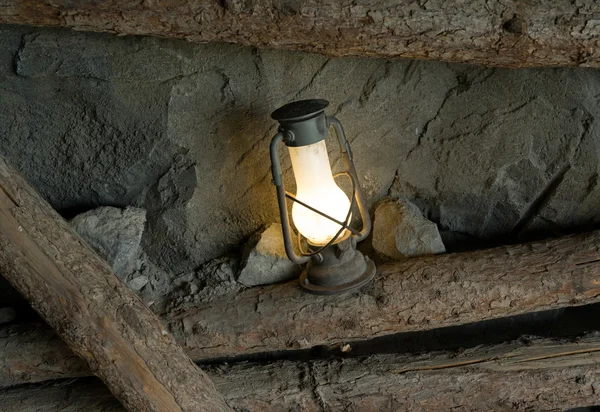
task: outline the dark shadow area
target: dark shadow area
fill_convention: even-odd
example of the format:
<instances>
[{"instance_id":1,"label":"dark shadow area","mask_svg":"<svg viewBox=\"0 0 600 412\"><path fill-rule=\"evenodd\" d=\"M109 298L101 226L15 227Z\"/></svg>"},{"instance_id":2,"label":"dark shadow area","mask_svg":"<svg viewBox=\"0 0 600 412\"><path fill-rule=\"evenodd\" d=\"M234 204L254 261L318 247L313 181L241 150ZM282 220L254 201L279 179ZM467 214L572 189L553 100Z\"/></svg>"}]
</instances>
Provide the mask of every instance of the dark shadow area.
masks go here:
<instances>
[{"instance_id":1,"label":"dark shadow area","mask_svg":"<svg viewBox=\"0 0 600 412\"><path fill-rule=\"evenodd\" d=\"M411 353L447 350L455 350L473 347L480 345L489 345L519 339L528 340L534 337L555 338L574 337L590 331L600 330L600 304L589 305L555 310L537 312L511 317L497 319L419 332L404 333L378 338L369 341L351 342L353 355L359 356L377 353Z\"/></svg>"},{"instance_id":2,"label":"dark shadow area","mask_svg":"<svg viewBox=\"0 0 600 412\"><path fill-rule=\"evenodd\" d=\"M529 313L522 315L424 331L401 333L369 340L347 342L352 349L344 354L340 349L340 345L332 346L319 346L308 349L271 352L246 355L229 358L221 358L204 361L198 364L211 364L225 362L238 362L247 361L267 363L276 360L288 360L303 361L341 357L354 357L385 353L419 353L433 351L454 351L482 345L490 345L520 339L525 342L537 337L546 338L557 338L576 337L588 332L600 330L600 304Z\"/></svg>"},{"instance_id":3,"label":"dark shadow area","mask_svg":"<svg viewBox=\"0 0 600 412\"><path fill-rule=\"evenodd\" d=\"M562 227L558 225L550 225L543 229L525 229L521 227L516 227L512 232L488 238L478 238L467 234L452 232L444 232L443 227L441 233L448 253L466 252L476 250L488 249L508 245L513 245L554 239L566 236L580 234L594 231L600 229L600 224L590 222L588 223L573 227Z\"/></svg>"},{"instance_id":4,"label":"dark shadow area","mask_svg":"<svg viewBox=\"0 0 600 412\"><path fill-rule=\"evenodd\" d=\"M12 286L4 277L0 276L0 308L10 307L14 309L17 316L14 321L17 322L25 322L40 321L41 318L37 314L31 307L28 301L15 289Z\"/></svg>"},{"instance_id":5,"label":"dark shadow area","mask_svg":"<svg viewBox=\"0 0 600 412\"><path fill-rule=\"evenodd\" d=\"M109 207L124 208L124 206L116 204L95 204L89 203L91 204L81 204L67 208L64 208L56 211L67 221L72 219L78 215L95 209L99 207Z\"/></svg>"}]
</instances>

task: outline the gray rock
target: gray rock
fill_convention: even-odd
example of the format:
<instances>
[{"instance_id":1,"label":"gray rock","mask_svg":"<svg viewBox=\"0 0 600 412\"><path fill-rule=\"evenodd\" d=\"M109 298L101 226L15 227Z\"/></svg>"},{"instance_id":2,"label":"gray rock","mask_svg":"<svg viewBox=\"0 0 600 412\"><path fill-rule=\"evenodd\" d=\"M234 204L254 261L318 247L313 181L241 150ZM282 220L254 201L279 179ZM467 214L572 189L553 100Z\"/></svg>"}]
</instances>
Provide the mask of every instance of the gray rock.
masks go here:
<instances>
[{"instance_id":1,"label":"gray rock","mask_svg":"<svg viewBox=\"0 0 600 412\"><path fill-rule=\"evenodd\" d=\"M382 258L398 260L417 256L442 253L446 251L436 224L425 218L417 206L407 200L397 200L387 199L379 204L376 209L373 230L373 247Z\"/></svg>"},{"instance_id":2,"label":"gray rock","mask_svg":"<svg viewBox=\"0 0 600 412\"><path fill-rule=\"evenodd\" d=\"M133 290L136 291L140 291L149 282L149 278L146 276L136 276L127 283L128 287Z\"/></svg>"},{"instance_id":3,"label":"gray rock","mask_svg":"<svg viewBox=\"0 0 600 412\"><path fill-rule=\"evenodd\" d=\"M136 269L132 274L128 276L129 281L128 286L133 290L144 283L147 278L147 283L138 290L136 292L143 302L156 313L161 313L164 309L166 302L169 298L168 294L170 290L169 286L172 281L170 272L166 272L156 265L148 258L147 253L141 252L136 264ZM130 283L135 280L133 284Z\"/></svg>"},{"instance_id":4,"label":"gray rock","mask_svg":"<svg viewBox=\"0 0 600 412\"><path fill-rule=\"evenodd\" d=\"M300 267L289 260L285 252L281 226L280 224L271 224L264 230L252 236L246 246L240 273L237 281L246 286L255 286L287 281L298 277L300 273Z\"/></svg>"},{"instance_id":5,"label":"gray rock","mask_svg":"<svg viewBox=\"0 0 600 412\"><path fill-rule=\"evenodd\" d=\"M180 275L171 282L166 289L168 293L158 299L162 301L162 313L176 313L188 307L195 306L199 304L206 303L232 293L239 291L244 288L234 279L238 269L238 264L237 259L230 257L225 257L214 259L204 264L196 270Z\"/></svg>"},{"instance_id":6,"label":"gray rock","mask_svg":"<svg viewBox=\"0 0 600 412\"><path fill-rule=\"evenodd\" d=\"M240 290L242 288L235 279L235 275L238 270L238 261L230 257L225 257L212 260L203 265L197 270L194 273L193 279L191 283L197 285L197 288L190 287L190 292L194 294L194 302L207 302L224 295Z\"/></svg>"},{"instance_id":7,"label":"gray rock","mask_svg":"<svg viewBox=\"0 0 600 412\"><path fill-rule=\"evenodd\" d=\"M180 149L167 140L163 128L167 120L167 101L171 86L159 81L183 74L177 67L179 59L169 49L153 47L154 40L139 38L139 55L127 43L110 41L110 37L81 35L70 36L50 31L21 33L17 30L1 30L0 32L0 88L0 149L57 210L61 210L90 205L108 204L123 207L133 203L134 197L168 170L173 156ZM13 53L13 69L3 71L8 60L3 56ZM23 47L10 50L17 38L21 39ZM148 64L139 64L143 54ZM15 123L7 128L6 121Z\"/></svg>"},{"instance_id":8,"label":"gray rock","mask_svg":"<svg viewBox=\"0 0 600 412\"><path fill-rule=\"evenodd\" d=\"M274 108L295 99L322 97L332 102L327 114L335 114L342 121L351 142L360 182L370 207L385 195L410 198L441 227L448 250L482 245L482 241L512 241L548 231L555 235L600 224L599 148L600 144L600 77L595 70L576 68L509 70L403 59L331 58L315 54L246 48L222 44L199 44L144 37L128 37L4 25L0 27L0 151L57 210L67 212L85 205L137 205L148 210L148 223L143 246L151 261L171 280L231 251L261 226L278 218L277 204L270 178L270 164L266 150L277 127L269 115ZM330 154L333 165L343 167L333 138ZM287 155L283 155L286 182L293 186Z\"/></svg>"},{"instance_id":9,"label":"gray rock","mask_svg":"<svg viewBox=\"0 0 600 412\"><path fill-rule=\"evenodd\" d=\"M2 307L4 308L0 308L0 324L3 324L15 321L17 318L17 313L15 309L14 308L6 307Z\"/></svg>"},{"instance_id":10,"label":"gray rock","mask_svg":"<svg viewBox=\"0 0 600 412\"><path fill-rule=\"evenodd\" d=\"M137 259L140 253L140 245L146 219L146 212L142 209L130 207L123 209L111 207L100 207L77 216L70 221L73 228L78 233L105 259L120 278L125 281L127 277L136 267Z\"/></svg>"}]
</instances>

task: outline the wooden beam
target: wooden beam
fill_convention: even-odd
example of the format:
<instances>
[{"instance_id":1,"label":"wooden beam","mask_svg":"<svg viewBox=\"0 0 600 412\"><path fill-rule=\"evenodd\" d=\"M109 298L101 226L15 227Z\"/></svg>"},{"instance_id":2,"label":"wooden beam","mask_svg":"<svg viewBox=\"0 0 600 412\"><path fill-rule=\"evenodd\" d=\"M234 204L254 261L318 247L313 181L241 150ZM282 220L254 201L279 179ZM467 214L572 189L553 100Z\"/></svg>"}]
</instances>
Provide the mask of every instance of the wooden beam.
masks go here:
<instances>
[{"instance_id":1,"label":"wooden beam","mask_svg":"<svg viewBox=\"0 0 600 412\"><path fill-rule=\"evenodd\" d=\"M533 243L457 254L447 254L418 258L379 267L373 284L357 293L338 296L312 296L302 291L296 282L247 290L238 294L172 315L166 321L168 327L193 359L203 359L287 349L299 349L375 338L396 333L419 331L572 306L600 302L600 231L587 234Z\"/></svg>"},{"instance_id":2,"label":"wooden beam","mask_svg":"<svg viewBox=\"0 0 600 412\"><path fill-rule=\"evenodd\" d=\"M88 376L92 374L85 360L74 354L69 348L47 324L26 324L18 325L3 326L0 330L0 387L15 385L32 382L40 382L53 379Z\"/></svg>"},{"instance_id":3,"label":"wooden beam","mask_svg":"<svg viewBox=\"0 0 600 412\"><path fill-rule=\"evenodd\" d=\"M600 47L595 43L600 31L600 6L594 2L571 2L559 0L494 0L448 1L443 0L417 1L366 0L359 3L343 0L275 0L208 0L133 2L106 1L80 2L48 0L0 0L0 23L68 27L73 29L135 35L151 35L183 39L199 42L225 42L263 48L278 48L316 52L333 56L352 55L429 59L494 66L519 67L550 66L600 67Z\"/></svg>"},{"instance_id":4,"label":"wooden beam","mask_svg":"<svg viewBox=\"0 0 600 412\"><path fill-rule=\"evenodd\" d=\"M0 157L0 270L4 276L29 302L75 353L86 361L91 371L102 379L129 411L199 411L214 412L230 410L209 379L185 354L155 315L148 310L137 296L114 275L108 266L32 188Z\"/></svg>"},{"instance_id":5,"label":"wooden beam","mask_svg":"<svg viewBox=\"0 0 600 412\"><path fill-rule=\"evenodd\" d=\"M598 335L590 335L577 341L546 340L513 342L491 346L478 347L458 352L441 352L418 355L377 355L364 358L350 358L304 362L300 361L281 361L265 364L242 363L207 367L207 372L229 404L238 410L269 412L290 411L312 412L349 410L357 412L428 411L464 410L469 411L499 411L562 410L600 404L600 340ZM96 412L123 412L100 382L85 379L72 384L62 384L22 387L0 391L0 404L10 410L23 412L65 410Z\"/></svg>"},{"instance_id":6,"label":"wooden beam","mask_svg":"<svg viewBox=\"0 0 600 412\"><path fill-rule=\"evenodd\" d=\"M405 332L421 331L540 311L600 302L600 231L585 234L527 244L507 246L486 250L417 258L380 267L372 285L357 293L338 296L316 296L305 293L297 286L297 282L250 289L197 307L172 313L163 320L192 360L201 360L239 356L254 353L309 348L320 345L335 345ZM0 348L4 348L0 361L0 386L86 374L79 364L73 364L58 340L52 340L51 335L40 329L30 332L0 333Z\"/></svg>"}]
</instances>

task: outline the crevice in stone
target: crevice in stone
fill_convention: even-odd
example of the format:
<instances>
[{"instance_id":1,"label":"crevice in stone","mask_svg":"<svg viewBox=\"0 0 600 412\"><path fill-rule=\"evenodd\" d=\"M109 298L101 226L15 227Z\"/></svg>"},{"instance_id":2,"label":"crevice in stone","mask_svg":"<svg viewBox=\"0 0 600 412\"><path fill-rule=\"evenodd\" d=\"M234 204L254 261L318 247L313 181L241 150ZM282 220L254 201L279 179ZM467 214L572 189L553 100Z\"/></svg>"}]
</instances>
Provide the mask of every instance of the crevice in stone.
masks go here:
<instances>
[{"instance_id":1,"label":"crevice in stone","mask_svg":"<svg viewBox=\"0 0 600 412\"><path fill-rule=\"evenodd\" d=\"M581 149L582 144L590 134L590 130L594 120L590 114L586 112L586 115L581 123L583 130L577 139L576 142L570 145L570 152L568 161L548 182L545 187L531 203L526 210L521 216L509 235L513 239L518 239L523 231L532 220L538 216L540 212L551 200L557 191L565 176L575 162L578 153ZM588 185L594 185L593 175Z\"/></svg>"},{"instance_id":2,"label":"crevice in stone","mask_svg":"<svg viewBox=\"0 0 600 412\"><path fill-rule=\"evenodd\" d=\"M13 60L13 66L14 74L18 76L20 76L18 68L20 60L20 56L27 44L27 40L26 38L32 34L30 33L23 33L21 36L21 42L18 49L17 50L14 55ZM35 34L33 39L34 39L40 34Z\"/></svg>"},{"instance_id":3,"label":"crevice in stone","mask_svg":"<svg viewBox=\"0 0 600 412\"><path fill-rule=\"evenodd\" d=\"M258 77L258 83L256 86L257 91L259 94L262 89L264 81L264 62L260 50L254 47L251 52L252 61L255 67ZM224 2L226 0L220 0Z\"/></svg>"},{"instance_id":4,"label":"crevice in stone","mask_svg":"<svg viewBox=\"0 0 600 412\"><path fill-rule=\"evenodd\" d=\"M252 153L256 153L257 148L261 146L271 137L275 135L275 131L278 127L275 125L271 125L265 133L263 133L262 137L255 141L250 148L243 153L239 158L236 163L236 167L239 167L248 156Z\"/></svg>"},{"instance_id":5,"label":"crevice in stone","mask_svg":"<svg viewBox=\"0 0 600 412\"><path fill-rule=\"evenodd\" d=\"M536 217L539 212L553 197L558 187L562 182L566 174L571 168L571 164L565 164L550 180L546 186L530 204L513 228L510 236L514 239L518 238L518 237L526 226Z\"/></svg>"},{"instance_id":6,"label":"crevice in stone","mask_svg":"<svg viewBox=\"0 0 600 412\"><path fill-rule=\"evenodd\" d=\"M405 85L411 80L418 67L418 61L414 60L410 60L404 71L402 79L400 83L400 84Z\"/></svg>"},{"instance_id":7,"label":"crevice in stone","mask_svg":"<svg viewBox=\"0 0 600 412\"><path fill-rule=\"evenodd\" d=\"M293 98L289 101L292 101L297 100L299 96L300 96L314 84L316 80L323 72L327 66L331 61L331 58L327 58L323 64L317 69L307 84L301 88L298 92L294 94Z\"/></svg>"},{"instance_id":8,"label":"crevice in stone","mask_svg":"<svg viewBox=\"0 0 600 412\"><path fill-rule=\"evenodd\" d=\"M350 99L339 104L333 112L332 115L333 117L337 117L342 111L346 107L352 103L352 99ZM352 141L349 142L352 143Z\"/></svg>"},{"instance_id":9,"label":"crevice in stone","mask_svg":"<svg viewBox=\"0 0 600 412\"><path fill-rule=\"evenodd\" d=\"M243 199L247 194L257 189L255 188L265 182L268 177L271 176L271 168L270 166L265 169L266 170L265 174L260 178L256 180L253 184L248 187L239 195L239 199ZM287 170L284 170L284 175L286 174L289 169L285 169Z\"/></svg>"},{"instance_id":10,"label":"crevice in stone","mask_svg":"<svg viewBox=\"0 0 600 412\"><path fill-rule=\"evenodd\" d=\"M230 85L231 81L230 77L221 69L216 69L216 73L220 75L223 80L223 83L220 89L221 98L221 102L224 103L229 99L230 101L229 105L235 105L235 98L232 90Z\"/></svg>"},{"instance_id":11,"label":"crevice in stone","mask_svg":"<svg viewBox=\"0 0 600 412\"><path fill-rule=\"evenodd\" d=\"M193 71L193 72L181 74L164 79L160 80L159 84L165 84L182 80L182 79L196 75L200 73L199 71ZM97 80L106 81L108 80L101 79L95 79Z\"/></svg>"},{"instance_id":12,"label":"crevice in stone","mask_svg":"<svg viewBox=\"0 0 600 412\"><path fill-rule=\"evenodd\" d=\"M408 160L414 151L421 146L423 137L425 137L427 133L429 126L433 121L437 119L446 103L453 94L455 94L459 85L456 85L448 90L445 95L438 109L433 117L425 123L417 138L417 142L408 152L406 156L406 160Z\"/></svg>"},{"instance_id":13,"label":"crevice in stone","mask_svg":"<svg viewBox=\"0 0 600 412\"><path fill-rule=\"evenodd\" d=\"M582 144L583 144L590 134L590 131L595 119L586 109L585 116L581 123L583 130L571 154L571 162L573 162L576 156L577 156L581 149Z\"/></svg>"},{"instance_id":14,"label":"crevice in stone","mask_svg":"<svg viewBox=\"0 0 600 412\"><path fill-rule=\"evenodd\" d=\"M390 73L391 66L391 62L387 59L385 62L378 66L368 79L366 83L363 87L361 94L359 98L359 103L361 107L364 107L369 100L372 94L379 83L389 77ZM379 74L380 68L384 67L383 68L383 72Z\"/></svg>"},{"instance_id":15,"label":"crevice in stone","mask_svg":"<svg viewBox=\"0 0 600 412\"><path fill-rule=\"evenodd\" d=\"M392 180L391 184L390 184L385 192L387 196L391 196L392 195L392 191L394 187L394 185L398 182L399 178L399 169L397 169Z\"/></svg>"},{"instance_id":16,"label":"crevice in stone","mask_svg":"<svg viewBox=\"0 0 600 412\"><path fill-rule=\"evenodd\" d=\"M506 115L515 113L522 109L537 99L537 95L533 97L529 98L525 101L521 103L519 103L515 106L507 109L507 110L501 112L500 114L504 116Z\"/></svg>"},{"instance_id":17,"label":"crevice in stone","mask_svg":"<svg viewBox=\"0 0 600 412\"><path fill-rule=\"evenodd\" d=\"M599 182L599 176L598 172L595 172L589 177L587 185L585 191L585 196L581 199L582 201L586 199L597 187Z\"/></svg>"}]
</instances>

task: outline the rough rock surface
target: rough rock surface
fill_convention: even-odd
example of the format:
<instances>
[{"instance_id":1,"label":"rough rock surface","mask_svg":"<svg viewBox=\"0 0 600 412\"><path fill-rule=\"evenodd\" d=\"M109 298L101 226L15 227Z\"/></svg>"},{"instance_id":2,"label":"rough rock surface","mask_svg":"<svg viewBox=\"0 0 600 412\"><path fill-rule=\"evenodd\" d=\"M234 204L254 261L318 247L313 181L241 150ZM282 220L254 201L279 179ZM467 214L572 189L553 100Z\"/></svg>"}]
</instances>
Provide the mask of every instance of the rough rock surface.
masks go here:
<instances>
[{"instance_id":1,"label":"rough rock surface","mask_svg":"<svg viewBox=\"0 0 600 412\"><path fill-rule=\"evenodd\" d=\"M142 209L130 207L123 209L111 207L100 207L79 215L72 219L70 223L75 231L90 243L97 253L107 261L118 277L125 281L135 268L141 250L140 245L146 219L146 212Z\"/></svg>"},{"instance_id":2,"label":"rough rock surface","mask_svg":"<svg viewBox=\"0 0 600 412\"><path fill-rule=\"evenodd\" d=\"M162 297L163 302L160 310L169 312L182 310L188 307L208 302L225 295L239 291L243 287L235 280L235 276L238 270L238 263L236 259L228 257L212 260L194 271L180 275L171 281L169 285L166 297Z\"/></svg>"},{"instance_id":3,"label":"rough rock surface","mask_svg":"<svg viewBox=\"0 0 600 412\"><path fill-rule=\"evenodd\" d=\"M417 206L405 199L386 199L377 205L374 218L372 244L377 253L383 258L398 260L418 256L443 253L446 251L436 224L425 218Z\"/></svg>"},{"instance_id":4,"label":"rough rock surface","mask_svg":"<svg viewBox=\"0 0 600 412\"><path fill-rule=\"evenodd\" d=\"M140 291L143 287L147 285L149 281L149 277L141 275L143 276L137 276L128 281L127 284L132 290L136 291Z\"/></svg>"},{"instance_id":5,"label":"rough rock surface","mask_svg":"<svg viewBox=\"0 0 600 412\"><path fill-rule=\"evenodd\" d=\"M149 211L143 247L153 264L171 278L194 271L204 263L235 250L241 242L266 223L277 221L277 204L271 183L268 144L277 127L268 115L275 108L294 99L321 97L331 101L329 112L342 120L352 146L359 176L370 206L385 195L411 198L429 219L437 223L448 251L564 233L600 224L599 156L600 148L600 77L591 69L492 69L432 62L359 58L328 58L313 54L253 49L230 45L196 44L155 38L127 37L0 25L0 153L12 162L58 211L68 217L101 205L125 206L133 204ZM290 191L294 189L287 160L284 164ZM343 164L332 149L332 161L338 169Z\"/></svg>"},{"instance_id":6,"label":"rough rock surface","mask_svg":"<svg viewBox=\"0 0 600 412\"><path fill-rule=\"evenodd\" d=\"M300 274L300 266L295 264L288 259L285 251L283 238L281 224L271 224L259 232L253 235L245 246L244 256L242 260L241 268L237 281L246 286L255 286L281 282L297 278Z\"/></svg>"}]
</instances>

